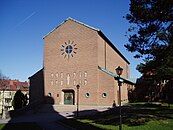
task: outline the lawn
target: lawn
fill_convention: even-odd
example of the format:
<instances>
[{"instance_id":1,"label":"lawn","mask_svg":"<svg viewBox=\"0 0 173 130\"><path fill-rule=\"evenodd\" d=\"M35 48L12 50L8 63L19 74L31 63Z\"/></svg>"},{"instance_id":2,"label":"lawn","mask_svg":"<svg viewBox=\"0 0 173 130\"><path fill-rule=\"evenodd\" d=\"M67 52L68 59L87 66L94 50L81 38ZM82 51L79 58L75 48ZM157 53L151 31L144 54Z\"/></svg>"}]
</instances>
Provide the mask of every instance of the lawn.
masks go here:
<instances>
[{"instance_id":1,"label":"lawn","mask_svg":"<svg viewBox=\"0 0 173 130\"><path fill-rule=\"evenodd\" d=\"M40 128L36 123L8 123L6 124L0 124L0 130L42 130L41 126Z\"/></svg>"},{"instance_id":2,"label":"lawn","mask_svg":"<svg viewBox=\"0 0 173 130\"><path fill-rule=\"evenodd\" d=\"M170 107L164 104L163 104L143 103L136 103L132 104L129 104L125 106L122 107L122 110L123 130L172 130L173 128L173 105ZM99 130L118 130L119 126L119 108L114 108L116 109L111 109L103 112L99 112L91 116L86 116L75 119L76 118L62 120L61 122L74 128L79 129Z\"/></svg>"}]
</instances>

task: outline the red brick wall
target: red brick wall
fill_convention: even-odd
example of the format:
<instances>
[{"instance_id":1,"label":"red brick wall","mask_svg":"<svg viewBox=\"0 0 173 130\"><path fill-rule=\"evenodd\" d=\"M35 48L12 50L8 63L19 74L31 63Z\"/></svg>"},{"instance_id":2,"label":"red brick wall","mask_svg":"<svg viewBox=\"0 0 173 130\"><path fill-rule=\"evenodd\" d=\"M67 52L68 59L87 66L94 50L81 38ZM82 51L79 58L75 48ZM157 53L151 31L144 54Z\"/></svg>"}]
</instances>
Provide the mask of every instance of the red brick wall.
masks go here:
<instances>
[{"instance_id":1,"label":"red brick wall","mask_svg":"<svg viewBox=\"0 0 173 130\"><path fill-rule=\"evenodd\" d=\"M43 69L42 69L29 78L30 82L29 93L29 103L31 103L35 101L43 101L44 99L44 82Z\"/></svg>"},{"instance_id":2,"label":"red brick wall","mask_svg":"<svg viewBox=\"0 0 173 130\"><path fill-rule=\"evenodd\" d=\"M72 89L75 91L75 105L76 103L76 85L79 84L80 86L80 105L112 105L114 99L117 103L117 82L111 77L98 69L98 66L105 68L110 71L115 72L115 68L119 65L124 68L124 72L126 71L128 64L101 38L96 31L71 20L68 20L63 24L56 29L54 31L44 38L45 43L44 54L44 74L45 82L44 80L45 88L45 97L50 92L55 101L55 104L63 104L63 90ZM68 40L73 41L77 48L76 53L72 57L68 58L64 58L63 52L61 50L65 42L68 42ZM123 87L122 93L123 99L127 99L126 87ZM67 77L68 73L70 76L69 84L67 84ZM107 95L104 99L102 96L103 93L106 93ZM127 73L123 73L123 77L127 77ZM91 94L87 99L86 94L87 93ZM74 71L77 74L74 78ZM87 72L87 77L85 77L85 72ZM60 76L61 73L63 73L63 77ZM85 79L87 82L87 84L84 83ZM74 85L74 81L77 83ZM60 83L63 82L63 84Z\"/></svg>"},{"instance_id":3,"label":"red brick wall","mask_svg":"<svg viewBox=\"0 0 173 130\"><path fill-rule=\"evenodd\" d=\"M125 78L127 78L129 73L129 64L113 49L104 39L99 36L98 37L98 65L103 68L114 73L116 73L115 70L118 66L120 66L124 69L123 72L122 76ZM113 80L115 79L106 74L100 74L100 71L99 73L99 92L105 92L110 91L111 94L108 94L107 98L103 98L100 96L99 95L100 103L105 103L101 101L103 101L104 99L107 104L111 104L115 99L116 105L118 102L118 93L117 93L119 88L118 87L117 81ZM123 101L128 99L127 84L123 83L125 84L122 84L121 95ZM111 79L112 81L112 82L110 81ZM104 79L106 80L103 80ZM113 94L115 95L112 95Z\"/></svg>"},{"instance_id":4,"label":"red brick wall","mask_svg":"<svg viewBox=\"0 0 173 130\"><path fill-rule=\"evenodd\" d=\"M116 100L117 94L116 96L117 87L115 86L115 82L114 78L110 76L104 72L103 73L100 69L99 71L99 96L98 94L99 100L99 104L102 105L112 105L114 100L116 101ZM103 97L103 93L106 93L106 97Z\"/></svg>"},{"instance_id":5,"label":"red brick wall","mask_svg":"<svg viewBox=\"0 0 173 130\"><path fill-rule=\"evenodd\" d=\"M98 100L96 94L97 96L98 85L97 78L98 80L97 69L98 68L97 61L97 32L92 30L73 21L69 20L62 25L45 38L45 47L44 62L45 74L44 72L45 78L45 94L51 93L55 100L56 105L57 104L62 104L64 103L60 101L64 98L62 98L62 90L65 89L74 89L76 96L76 85L78 84L80 84L80 100L81 104L91 104L96 105ZM63 56L61 51L60 51L62 44L63 46L65 42L68 42L68 40L72 41L76 44L77 49L76 54L68 59ZM59 73L63 72L63 78L57 77L56 78L56 73L61 74ZM67 83L67 74L70 74L70 83L68 86ZM85 95L87 92L90 93L90 97L86 99ZM84 85L84 79L88 80L87 81L87 85ZM84 75L84 72L87 72L87 76L85 79ZM76 77L74 78L73 75L74 71L76 73ZM73 83L74 79L77 82L75 86ZM80 77L80 72L82 73L82 77ZM53 85L51 85L51 81L53 81ZM63 81L63 85L61 85L61 81ZM58 93L59 97L56 97ZM75 99L75 104L76 102L76 97ZM57 79L57 83L56 85L56 81ZM53 74L53 76L50 75Z\"/></svg>"}]
</instances>

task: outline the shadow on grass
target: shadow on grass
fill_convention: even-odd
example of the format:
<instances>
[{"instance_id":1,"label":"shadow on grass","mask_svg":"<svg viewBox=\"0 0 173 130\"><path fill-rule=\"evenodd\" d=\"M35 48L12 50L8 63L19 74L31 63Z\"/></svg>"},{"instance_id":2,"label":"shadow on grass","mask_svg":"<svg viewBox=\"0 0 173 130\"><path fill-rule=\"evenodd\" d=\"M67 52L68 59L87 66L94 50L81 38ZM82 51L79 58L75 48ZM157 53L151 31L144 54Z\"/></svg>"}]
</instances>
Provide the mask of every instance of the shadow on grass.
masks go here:
<instances>
[{"instance_id":1,"label":"shadow on grass","mask_svg":"<svg viewBox=\"0 0 173 130\"><path fill-rule=\"evenodd\" d=\"M104 130L91 124L93 122L91 121L86 121L88 120L83 121L80 119L88 119L92 116L96 116L94 115L99 113L100 112L94 109L90 109L92 110L87 110L79 111L78 115L80 116L76 117L77 113L75 110L73 113L73 115L69 115L68 118L67 120L67 118L59 121L62 122L62 123L67 125L77 130Z\"/></svg>"},{"instance_id":2,"label":"shadow on grass","mask_svg":"<svg viewBox=\"0 0 173 130\"><path fill-rule=\"evenodd\" d=\"M61 122L77 130L104 130L100 128L93 125L88 122L83 122L75 118L71 118L73 119L69 119L61 120Z\"/></svg>"},{"instance_id":3,"label":"shadow on grass","mask_svg":"<svg viewBox=\"0 0 173 130\"><path fill-rule=\"evenodd\" d=\"M123 124L130 126L136 126L143 125L148 122L151 121L173 119L173 109L170 108L166 106L164 106L160 104L144 103L140 103L142 104L130 104L127 106L123 106L122 109L122 120ZM99 112L95 110L91 110L89 111L90 115L86 116L86 115L82 113L87 113L87 111L83 111L79 112L80 117L77 119L66 119L66 123L70 123L68 124L73 126L72 127L79 129L102 129L100 128L93 128L96 126L93 124L107 125L118 126L119 124L119 108L117 107L115 108L111 108L108 110L103 112ZM75 114L77 113L75 112L74 112Z\"/></svg>"}]
</instances>

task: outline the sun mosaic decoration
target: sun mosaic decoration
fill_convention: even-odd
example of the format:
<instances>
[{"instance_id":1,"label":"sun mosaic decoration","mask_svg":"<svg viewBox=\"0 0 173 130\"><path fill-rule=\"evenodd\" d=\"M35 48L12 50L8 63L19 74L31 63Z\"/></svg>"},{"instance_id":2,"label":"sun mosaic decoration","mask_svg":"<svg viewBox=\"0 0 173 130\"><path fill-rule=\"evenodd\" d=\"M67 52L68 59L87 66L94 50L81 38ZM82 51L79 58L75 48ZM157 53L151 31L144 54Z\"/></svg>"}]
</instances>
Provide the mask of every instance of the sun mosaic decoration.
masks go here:
<instances>
[{"instance_id":1,"label":"sun mosaic decoration","mask_svg":"<svg viewBox=\"0 0 173 130\"><path fill-rule=\"evenodd\" d=\"M62 46L61 44L61 51L62 53L60 54L64 56L64 58L68 58L69 60L69 58L75 56L73 55L77 53L76 52L77 48L76 47L77 43L76 45L73 40L71 43L70 39L67 43L66 41Z\"/></svg>"}]
</instances>

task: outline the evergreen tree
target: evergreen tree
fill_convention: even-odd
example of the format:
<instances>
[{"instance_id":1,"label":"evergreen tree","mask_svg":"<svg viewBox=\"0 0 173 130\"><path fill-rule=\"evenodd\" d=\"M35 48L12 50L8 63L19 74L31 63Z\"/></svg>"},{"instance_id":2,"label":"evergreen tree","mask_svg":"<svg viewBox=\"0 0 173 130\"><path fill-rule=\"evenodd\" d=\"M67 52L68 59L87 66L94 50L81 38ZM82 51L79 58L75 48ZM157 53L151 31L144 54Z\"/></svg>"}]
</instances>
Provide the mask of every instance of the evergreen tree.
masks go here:
<instances>
[{"instance_id":1,"label":"evergreen tree","mask_svg":"<svg viewBox=\"0 0 173 130\"><path fill-rule=\"evenodd\" d=\"M24 107L25 96L24 95L21 91L22 90L19 90L15 93L13 101L13 106L15 110L18 109L22 108L23 107Z\"/></svg>"},{"instance_id":2,"label":"evergreen tree","mask_svg":"<svg viewBox=\"0 0 173 130\"><path fill-rule=\"evenodd\" d=\"M173 1L171 0L131 0L130 7L130 13L126 15L126 19L128 20L131 25L128 30L128 34L129 42L124 46L126 47L128 51L135 53L134 57L143 59L144 62L140 64L137 66L137 70L142 73L144 78L151 80L152 79L153 86L155 87L160 86L161 90L162 83L166 81L168 81L170 85L173 79ZM154 95L156 96L160 90L157 90L158 92Z\"/></svg>"}]
</instances>

